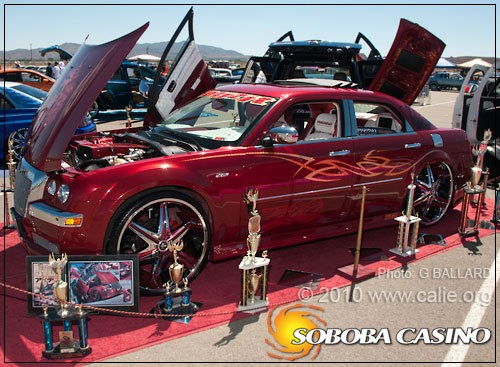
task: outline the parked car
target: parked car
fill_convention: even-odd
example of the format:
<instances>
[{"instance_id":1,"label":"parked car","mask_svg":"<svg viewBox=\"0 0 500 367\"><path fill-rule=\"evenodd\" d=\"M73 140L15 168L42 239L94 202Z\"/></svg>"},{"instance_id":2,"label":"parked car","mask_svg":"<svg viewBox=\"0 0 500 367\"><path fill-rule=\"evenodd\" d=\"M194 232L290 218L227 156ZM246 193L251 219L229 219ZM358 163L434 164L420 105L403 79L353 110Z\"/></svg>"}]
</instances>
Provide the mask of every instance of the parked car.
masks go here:
<instances>
[{"instance_id":1,"label":"parked car","mask_svg":"<svg viewBox=\"0 0 500 367\"><path fill-rule=\"evenodd\" d=\"M17 160L21 157L21 152L25 142L27 132L32 121L48 92L19 83L13 82L4 82L5 86L0 87L1 108L4 109L5 113L0 114L0 143L1 141L0 158L5 161L8 145L9 140L14 154L14 159ZM85 117L80 125L76 130L75 134L91 133L96 131L96 126L92 119Z\"/></svg>"},{"instance_id":2,"label":"parked car","mask_svg":"<svg viewBox=\"0 0 500 367\"><path fill-rule=\"evenodd\" d=\"M500 110L498 106L498 99L500 96L499 74L495 72L495 66L488 69L479 65L475 65L470 70L465 78L467 82L473 78L477 79L477 83L476 88L468 91L463 86L455 103L452 124L453 127L463 129L466 133L471 145L476 146L480 144L484 139L486 131L491 131L491 137L484 158L484 167L490 170L489 182L492 188L496 188L499 181L500 169L500 143L497 126L500 119Z\"/></svg>"},{"instance_id":3,"label":"parked car","mask_svg":"<svg viewBox=\"0 0 500 367\"><path fill-rule=\"evenodd\" d=\"M291 30L269 45L266 54L262 57L251 57L248 62L240 83L255 83L259 74L264 74L267 83L277 80L298 79L311 77L346 81L352 87L362 88L385 93L401 100L405 103L411 104L422 89L433 70L445 46L443 42L421 26L402 18L391 48L386 58L393 63L390 68L381 68L385 61L378 50L364 34L358 33L354 43L336 42L318 40L296 41ZM361 53L363 43L370 49L366 51L368 57ZM384 71L391 74L383 74Z\"/></svg>"},{"instance_id":4,"label":"parked car","mask_svg":"<svg viewBox=\"0 0 500 367\"><path fill-rule=\"evenodd\" d=\"M262 217L262 249L273 249L356 231L359 218L361 188L367 185L365 229L392 225L406 203L412 172L416 175L415 209L426 226L441 220L470 176L472 164L469 145L465 133L457 129L438 129L409 106L390 96L377 92L342 88L346 82L331 80L284 81L273 84L233 84L210 90L214 83L198 51L191 32L163 88L158 91L153 87L145 128L107 133L71 139L74 117L83 114L145 30L146 25L120 39L98 46L83 45L71 61L74 73L61 81L61 91L52 91L32 126L30 137L16 175L14 215L22 242L29 252L80 253L139 253L142 291L162 293L173 255L165 249L168 243L182 240L185 248L177 254L187 278L192 279L201 271L208 259L215 261L245 254L248 229L248 211L242 199L247 188L259 189L257 207ZM387 57L379 72L389 76L395 60ZM193 19L190 11L179 28ZM83 60L92 69L78 67Z\"/></svg>"},{"instance_id":5,"label":"parked car","mask_svg":"<svg viewBox=\"0 0 500 367\"><path fill-rule=\"evenodd\" d=\"M434 91L438 90L447 89L455 89L459 90L464 82L464 78L460 74L447 72L437 72L430 77L428 82L430 89Z\"/></svg>"},{"instance_id":6,"label":"parked car","mask_svg":"<svg viewBox=\"0 0 500 367\"><path fill-rule=\"evenodd\" d=\"M148 89L153 83L156 72L150 68L146 66L131 62L122 62L94 102L89 111L92 117L96 117L100 111L112 109L123 109L128 106L135 108L148 108L148 98L140 92L139 88L143 82L145 84L143 88ZM57 46L51 46L40 51L43 57L50 52L55 52L59 54L62 59L67 61L71 60L72 56L69 52ZM165 81L162 76L159 81Z\"/></svg>"},{"instance_id":7,"label":"parked car","mask_svg":"<svg viewBox=\"0 0 500 367\"><path fill-rule=\"evenodd\" d=\"M50 89L55 82L53 78L47 76L37 71L33 70L19 68L17 69L12 69L0 70L0 81L8 81L17 82L31 86L46 91L50 90Z\"/></svg>"},{"instance_id":8,"label":"parked car","mask_svg":"<svg viewBox=\"0 0 500 367\"><path fill-rule=\"evenodd\" d=\"M239 80L241 78L241 74L239 75L233 75L233 73L231 69L219 68L209 68L210 75L211 75L213 79L217 81L217 83L232 83Z\"/></svg>"}]
</instances>

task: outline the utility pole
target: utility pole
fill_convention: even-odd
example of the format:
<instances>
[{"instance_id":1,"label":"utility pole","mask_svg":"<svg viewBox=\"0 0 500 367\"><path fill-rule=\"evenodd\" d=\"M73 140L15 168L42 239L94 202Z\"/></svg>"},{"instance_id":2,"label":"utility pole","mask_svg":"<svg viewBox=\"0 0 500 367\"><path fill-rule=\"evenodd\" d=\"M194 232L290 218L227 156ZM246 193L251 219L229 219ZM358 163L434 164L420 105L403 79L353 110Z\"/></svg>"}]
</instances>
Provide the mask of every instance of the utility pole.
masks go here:
<instances>
[{"instance_id":1,"label":"utility pole","mask_svg":"<svg viewBox=\"0 0 500 367\"><path fill-rule=\"evenodd\" d=\"M30 43L30 60L32 63L32 43Z\"/></svg>"}]
</instances>

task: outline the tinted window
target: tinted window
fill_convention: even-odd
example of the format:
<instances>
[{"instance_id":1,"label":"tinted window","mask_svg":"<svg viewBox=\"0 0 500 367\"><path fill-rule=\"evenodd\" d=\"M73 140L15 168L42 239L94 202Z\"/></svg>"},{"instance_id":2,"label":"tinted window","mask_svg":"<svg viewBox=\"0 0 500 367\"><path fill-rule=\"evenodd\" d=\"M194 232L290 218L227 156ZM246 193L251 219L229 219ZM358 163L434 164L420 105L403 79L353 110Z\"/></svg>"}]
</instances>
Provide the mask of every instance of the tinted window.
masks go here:
<instances>
[{"instance_id":1,"label":"tinted window","mask_svg":"<svg viewBox=\"0 0 500 367\"><path fill-rule=\"evenodd\" d=\"M358 136L366 136L388 134L406 132L405 125L402 119L387 106L379 104L373 104L354 101L354 107L356 118Z\"/></svg>"}]
</instances>

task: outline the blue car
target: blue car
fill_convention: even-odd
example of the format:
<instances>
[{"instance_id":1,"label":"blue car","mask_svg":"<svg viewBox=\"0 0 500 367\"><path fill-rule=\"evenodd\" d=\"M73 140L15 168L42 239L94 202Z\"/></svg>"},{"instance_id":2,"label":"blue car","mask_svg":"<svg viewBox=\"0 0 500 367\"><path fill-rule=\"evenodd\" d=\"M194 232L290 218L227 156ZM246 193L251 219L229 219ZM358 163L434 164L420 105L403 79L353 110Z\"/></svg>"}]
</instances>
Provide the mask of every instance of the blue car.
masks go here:
<instances>
[{"instance_id":1,"label":"blue car","mask_svg":"<svg viewBox=\"0 0 500 367\"><path fill-rule=\"evenodd\" d=\"M4 161L7 153L9 140L13 151L15 161L19 157L30 125L39 108L43 102L47 93L38 89L20 83L10 82L5 82L5 86L0 86L0 109L6 112L0 114L0 142L1 146L0 153L0 158ZM96 131L96 124L89 118L84 118L79 128L77 129L76 134L90 133Z\"/></svg>"}]
</instances>

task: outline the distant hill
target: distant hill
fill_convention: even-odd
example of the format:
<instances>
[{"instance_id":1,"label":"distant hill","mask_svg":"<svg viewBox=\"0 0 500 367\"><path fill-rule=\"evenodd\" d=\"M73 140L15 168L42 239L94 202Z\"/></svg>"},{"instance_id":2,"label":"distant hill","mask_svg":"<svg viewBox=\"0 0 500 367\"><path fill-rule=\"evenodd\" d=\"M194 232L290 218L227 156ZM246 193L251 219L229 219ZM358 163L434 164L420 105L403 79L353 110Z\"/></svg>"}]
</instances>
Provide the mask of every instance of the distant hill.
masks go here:
<instances>
[{"instance_id":1,"label":"distant hill","mask_svg":"<svg viewBox=\"0 0 500 367\"><path fill-rule=\"evenodd\" d=\"M18 49L7 51L0 51L0 58L7 60L29 60L32 56L33 60L50 60L48 59L58 60L59 58L58 54L54 53L48 53L44 58L40 54L41 47L36 49L33 49L31 54L30 49ZM233 50L227 50L217 47L206 45L198 45L202 56L205 59L217 59L240 60L244 60L249 57ZM129 56L148 53L155 56L161 57L162 54L168 42L160 42L158 43L149 43L137 44L130 53ZM58 46L71 54L75 54L81 44L73 43L65 43ZM174 44L172 51L174 58L183 43L180 42Z\"/></svg>"}]
</instances>

